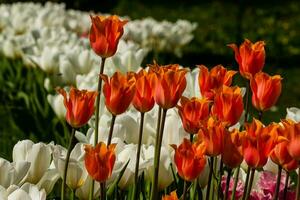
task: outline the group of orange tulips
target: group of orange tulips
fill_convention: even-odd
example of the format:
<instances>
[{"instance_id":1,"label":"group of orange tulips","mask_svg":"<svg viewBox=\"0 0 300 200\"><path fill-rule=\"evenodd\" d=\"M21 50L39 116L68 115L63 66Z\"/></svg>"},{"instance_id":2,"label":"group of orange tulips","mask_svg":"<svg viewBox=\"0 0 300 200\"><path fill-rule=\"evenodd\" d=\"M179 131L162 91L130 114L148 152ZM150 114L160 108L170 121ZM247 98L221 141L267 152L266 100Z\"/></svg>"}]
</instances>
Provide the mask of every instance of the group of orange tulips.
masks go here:
<instances>
[{"instance_id":1,"label":"group of orange tulips","mask_svg":"<svg viewBox=\"0 0 300 200\"><path fill-rule=\"evenodd\" d=\"M182 96L187 84L185 76L188 70L176 64L162 66L155 63L148 66L148 70L143 69L136 73L132 72L125 74L116 71L111 78L103 73L105 59L114 55L117 49L118 42L123 33L123 26L127 23L116 16L105 17L99 16L91 16L92 24L90 32L90 44L95 53L102 58L102 62L99 77L98 91L81 91L72 87L68 96L63 89L57 90L64 96L64 104L67 110L66 119L70 126L76 129L85 125L94 113L96 100L96 127L98 126L99 104L102 87L101 82L104 81L103 90L106 108L112 115L112 123L108 141L104 141L86 146L85 166L90 176L96 181L101 182L101 198L105 200L105 182L112 173L116 157L114 150L116 145L111 143L114 121L117 116L125 112L131 104L142 116L153 108L155 103L160 107L155 152L155 156L151 200L160 199L157 183L158 177L160 151L163 135L164 123L168 109L177 107L184 129L189 135L188 139L184 139L179 146L170 144L175 151L174 158L178 174L184 181L184 188L182 194L182 199L187 199L188 186L200 176L206 164L210 166L209 181L206 192L206 199L210 199L210 195L215 188L211 182L215 171L214 164L219 158L220 168L219 173L222 178L224 168L228 171L228 176L245 161L249 167L245 184L243 199L249 199L255 170L260 169L266 164L269 158L281 168L287 171L297 170L300 158L300 124L289 120L283 120L279 123L272 123L266 126L261 122L263 113L275 105L281 93L281 82L282 78L278 75L272 76L262 71L265 63L265 56L264 41L253 43L247 39L238 47L234 44L227 45L234 50L240 73L245 79L248 85L244 99L243 97L243 89L237 86L232 86L233 78L238 72L232 70L228 70L221 65L217 65L210 70L203 65L199 66L200 70L198 81L202 98L196 97L189 98ZM252 105L259 112L258 119L250 119L249 115L250 97L252 93ZM225 199L235 198L233 193L229 196L228 189L229 185L227 185L224 195L217 191L218 195ZM179 199L175 191L168 195L162 196L164 200ZM238 123L242 124L239 129L231 127ZM244 120L240 121L244 112ZM137 177L134 184L138 184Z\"/></svg>"}]
</instances>

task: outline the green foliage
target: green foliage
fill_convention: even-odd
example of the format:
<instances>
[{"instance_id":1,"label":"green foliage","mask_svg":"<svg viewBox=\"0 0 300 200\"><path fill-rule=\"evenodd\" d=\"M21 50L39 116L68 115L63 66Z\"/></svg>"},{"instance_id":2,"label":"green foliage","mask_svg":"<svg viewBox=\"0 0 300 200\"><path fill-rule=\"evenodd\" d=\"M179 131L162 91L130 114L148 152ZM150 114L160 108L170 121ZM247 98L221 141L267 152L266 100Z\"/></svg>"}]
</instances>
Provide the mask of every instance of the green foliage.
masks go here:
<instances>
[{"instance_id":1,"label":"green foliage","mask_svg":"<svg viewBox=\"0 0 300 200\"><path fill-rule=\"evenodd\" d=\"M47 142L54 141L60 144L64 145L68 132L66 125L58 119L56 117L47 101L47 93L44 88L44 82L45 74L40 70L32 68L26 68L21 60L11 60L0 56L0 95L1 93L0 102L0 137L0 156L10 160L13 146L17 141L25 139L30 139L36 142L40 141Z\"/></svg>"}]
</instances>

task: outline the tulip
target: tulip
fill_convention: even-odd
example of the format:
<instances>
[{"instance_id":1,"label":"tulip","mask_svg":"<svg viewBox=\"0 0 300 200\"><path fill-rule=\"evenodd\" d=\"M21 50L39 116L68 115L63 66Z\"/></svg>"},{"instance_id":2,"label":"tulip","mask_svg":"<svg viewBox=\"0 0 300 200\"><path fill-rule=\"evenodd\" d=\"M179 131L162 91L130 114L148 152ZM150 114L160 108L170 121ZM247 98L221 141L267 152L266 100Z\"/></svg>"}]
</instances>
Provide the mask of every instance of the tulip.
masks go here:
<instances>
[{"instance_id":1,"label":"tulip","mask_svg":"<svg viewBox=\"0 0 300 200\"><path fill-rule=\"evenodd\" d=\"M162 198L162 200L178 200L178 198L176 192L177 191L172 191L170 195L164 195Z\"/></svg>"},{"instance_id":2,"label":"tulip","mask_svg":"<svg viewBox=\"0 0 300 200\"><path fill-rule=\"evenodd\" d=\"M212 157L220 155L222 153L224 144L224 140L225 134L229 134L225 128L225 126L222 122L210 117L205 124L202 129L201 127L198 133L199 140L203 142L204 143L206 148L205 150L205 154Z\"/></svg>"},{"instance_id":3,"label":"tulip","mask_svg":"<svg viewBox=\"0 0 300 200\"><path fill-rule=\"evenodd\" d=\"M171 168L172 160L171 154L165 146L162 146L160 160L159 171L158 188L160 191L164 189L170 185L174 180L174 179ZM152 162L148 164L145 173L145 179L151 181L153 177L154 171L154 166L153 164L155 147L152 145L145 149L144 150L145 160L152 161Z\"/></svg>"},{"instance_id":4,"label":"tulip","mask_svg":"<svg viewBox=\"0 0 300 200\"><path fill-rule=\"evenodd\" d=\"M255 118L251 124L247 124L245 125L246 129L246 134L245 138L243 142L243 152L244 158L249 167L255 169L263 167L267 162L269 156L276 144L284 140L282 138L277 136L277 131L278 125L276 124L270 124L269 126L265 127L264 126L259 120L256 119Z\"/></svg>"},{"instance_id":5,"label":"tulip","mask_svg":"<svg viewBox=\"0 0 300 200\"><path fill-rule=\"evenodd\" d=\"M238 48L236 44L229 44L228 46L234 50L235 54L235 59L236 61L239 65L239 70L241 75L246 78L249 79L255 75L257 73L261 71L264 66L265 62L265 51L264 47L265 45L264 41L259 41L253 44L250 40L246 39L245 39L244 43Z\"/></svg>"},{"instance_id":6,"label":"tulip","mask_svg":"<svg viewBox=\"0 0 300 200\"><path fill-rule=\"evenodd\" d=\"M71 189L75 190L83 185L85 180L87 176L87 173L82 163L83 161L84 153L82 149L82 144L78 143L78 145L77 143L71 152L70 157L70 159L68 165L68 169L66 174L66 178L65 182ZM64 168L67 161L66 159L67 149L59 145L57 145L52 147L53 157L54 164L61 177L63 177L65 172L64 173Z\"/></svg>"},{"instance_id":7,"label":"tulip","mask_svg":"<svg viewBox=\"0 0 300 200\"><path fill-rule=\"evenodd\" d=\"M300 109L295 107L290 107L292 108L288 108L286 109L287 111L286 119L288 119L292 120L296 122L300 122Z\"/></svg>"},{"instance_id":8,"label":"tulip","mask_svg":"<svg viewBox=\"0 0 300 200\"><path fill-rule=\"evenodd\" d=\"M94 105L95 99L97 95L97 92L88 91L84 90L78 90L75 88L71 87L69 95L69 98L67 98L66 90L62 89L58 89L58 91L64 98L64 104L67 110L66 117L67 122L74 128L78 128L81 127L86 124L93 114L94 112Z\"/></svg>"},{"instance_id":9,"label":"tulip","mask_svg":"<svg viewBox=\"0 0 300 200\"><path fill-rule=\"evenodd\" d=\"M190 99L189 99L185 97L181 97L180 105L177 106L179 115L180 115L183 126L186 132L187 132L191 134L195 134L198 132L202 125L201 124L202 121L208 118L209 114L209 101L205 99L199 99L194 97Z\"/></svg>"},{"instance_id":10,"label":"tulip","mask_svg":"<svg viewBox=\"0 0 300 200\"><path fill-rule=\"evenodd\" d=\"M95 53L103 58L105 58L113 56L116 52L119 40L123 34L124 30L123 31L123 26L128 22L126 21L121 21L118 16L113 15L113 16L106 17L102 16L91 16L92 26L91 25L89 40L90 38L90 44Z\"/></svg>"},{"instance_id":11,"label":"tulip","mask_svg":"<svg viewBox=\"0 0 300 200\"><path fill-rule=\"evenodd\" d=\"M101 142L97 144L95 148L90 145L86 145L85 148L86 155L85 156L85 166L90 176L95 180L99 182L104 182L111 176L115 161L116 157L114 151L116 145L112 144L107 147L105 143Z\"/></svg>"},{"instance_id":12,"label":"tulip","mask_svg":"<svg viewBox=\"0 0 300 200\"><path fill-rule=\"evenodd\" d=\"M46 200L46 193L44 189L40 189L35 185L27 183L26 183L19 187L15 185L12 185L6 190L0 186L0 199L3 200L20 200L18 199L27 200Z\"/></svg>"},{"instance_id":13,"label":"tulip","mask_svg":"<svg viewBox=\"0 0 300 200\"><path fill-rule=\"evenodd\" d=\"M252 92L252 103L255 108L260 111L265 111L269 109L276 104L277 101L281 93L281 83L282 77L281 79L280 75L270 76L264 72L260 72L255 75L254 78L251 79L250 84Z\"/></svg>"},{"instance_id":14,"label":"tulip","mask_svg":"<svg viewBox=\"0 0 300 200\"><path fill-rule=\"evenodd\" d=\"M237 167L241 164L243 160L242 147L244 136L245 136L245 132L240 132L236 129L232 132L228 133L224 135L224 149L222 152L222 159L223 163L232 169Z\"/></svg>"},{"instance_id":15,"label":"tulip","mask_svg":"<svg viewBox=\"0 0 300 200\"><path fill-rule=\"evenodd\" d=\"M181 144L177 147L176 145L172 145L175 151L174 159L178 172L178 173L184 180L188 181L192 181L198 177L199 175L203 170L206 163L206 159L204 155L205 150L205 146L203 144L191 143L188 139L184 139L183 143Z\"/></svg>"},{"instance_id":16,"label":"tulip","mask_svg":"<svg viewBox=\"0 0 300 200\"><path fill-rule=\"evenodd\" d=\"M285 134L288 140L287 149L290 156L294 159L300 161L300 122L297 123L291 120L283 120L280 122L282 122L284 129L281 129Z\"/></svg>"},{"instance_id":17,"label":"tulip","mask_svg":"<svg viewBox=\"0 0 300 200\"><path fill-rule=\"evenodd\" d=\"M135 87L136 81L133 73L127 73L127 75L124 75L119 72L115 72L111 78L110 77L110 81L106 75L101 75L101 77L104 81L105 83L103 87L103 91L105 98L105 104L108 110L115 116L121 114L126 111L133 99L135 94Z\"/></svg>"},{"instance_id":18,"label":"tulip","mask_svg":"<svg viewBox=\"0 0 300 200\"><path fill-rule=\"evenodd\" d=\"M18 185L23 179L26 175L30 167L30 162L24 161L13 162L11 163L8 161L2 158L0 158L0 175L1 173L0 180L0 186L7 188L11 185Z\"/></svg>"},{"instance_id":19,"label":"tulip","mask_svg":"<svg viewBox=\"0 0 300 200\"><path fill-rule=\"evenodd\" d=\"M144 70L143 69L137 74L136 79L136 90L135 95L132 102L133 106L140 112L144 113L150 111L153 107L155 102L154 99L153 90L151 84L151 78L153 77Z\"/></svg>"},{"instance_id":20,"label":"tulip","mask_svg":"<svg viewBox=\"0 0 300 200\"><path fill-rule=\"evenodd\" d=\"M230 70L229 71L221 65L218 65L212 68L209 73L207 66L206 68L203 64L198 67L200 68L199 79L198 77L199 86L202 96L203 96L211 100L213 100L215 91L221 88L223 85L230 86L232 82L232 78L236 73L236 71Z\"/></svg>"},{"instance_id":21,"label":"tulip","mask_svg":"<svg viewBox=\"0 0 300 200\"><path fill-rule=\"evenodd\" d=\"M169 65L165 67L163 66L162 66L155 72L156 74L153 79L154 79L154 83L153 83L155 87L154 96L155 101L160 107L164 109L168 109L176 106L184 91L187 83L186 80L185 75L188 71L185 69L178 69L178 65ZM150 70L155 71L156 70L153 66Z\"/></svg>"},{"instance_id":22,"label":"tulip","mask_svg":"<svg viewBox=\"0 0 300 200\"><path fill-rule=\"evenodd\" d=\"M24 182L28 182L33 184L37 184L44 175L48 169L50 165L51 161L51 151L49 146L41 142L36 144L29 140L22 140L24 141L20 141L14 146L13 151L13 161L15 162L26 161L30 162L30 167Z\"/></svg>"},{"instance_id":23,"label":"tulip","mask_svg":"<svg viewBox=\"0 0 300 200\"><path fill-rule=\"evenodd\" d=\"M224 122L229 126L236 124L239 120L243 112L243 100L241 92L241 89L238 87L231 87L223 86L221 90L217 92L214 99L214 103L212 107L212 114L214 115L220 120Z\"/></svg>"}]
</instances>

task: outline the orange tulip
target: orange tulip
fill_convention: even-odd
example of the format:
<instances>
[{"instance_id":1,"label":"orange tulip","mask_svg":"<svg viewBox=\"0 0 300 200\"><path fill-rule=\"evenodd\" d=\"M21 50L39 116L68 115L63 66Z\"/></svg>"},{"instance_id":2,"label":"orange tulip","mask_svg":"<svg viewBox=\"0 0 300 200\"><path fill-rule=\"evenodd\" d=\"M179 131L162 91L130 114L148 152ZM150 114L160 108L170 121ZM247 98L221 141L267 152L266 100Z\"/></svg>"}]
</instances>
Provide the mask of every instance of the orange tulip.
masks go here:
<instances>
[{"instance_id":1,"label":"orange tulip","mask_svg":"<svg viewBox=\"0 0 300 200\"><path fill-rule=\"evenodd\" d=\"M99 182L104 182L111 176L115 161L116 157L114 151L116 144L112 144L107 147L105 143L101 142L94 147L90 145L86 145L85 148L85 153L86 151L85 158L85 166L90 176L95 180Z\"/></svg>"},{"instance_id":2,"label":"orange tulip","mask_svg":"<svg viewBox=\"0 0 300 200\"><path fill-rule=\"evenodd\" d=\"M206 149L205 154L208 156L217 156L221 154L223 150L224 142L224 137L226 133L228 135L226 127L225 129L225 124L211 117L210 117L202 128L200 128L198 134L199 140L203 142L205 145Z\"/></svg>"},{"instance_id":3,"label":"orange tulip","mask_svg":"<svg viewBox=\"0 0 300 200\"><path fill-rule=\"evenodd\" d=\"M230 70L229 71L221 65L218 65L212 68L209 73L208 68L203 65L198 66L200 69L199 78L198 76L199 86L202 95L208 99L212 100L214 96L215 91L221 88L223 85L230 86L232 82L232 78L236 73L236 71Z\"/></svg>"},{"instance_id":4,"label":"orange tulip","mask_svg":"<svg viewBox=\"0 0 300 200\"><path fill-rule=\"evenodd\" d=\"M244 158L247 164L252 168L259 168L263 167L266 163L270 154L277 143L279 143L279 139L277 136L277 132L278 124L270 124L269 126L265 127L264 126L259 120L255 119L254 118L251 124L247 124L245 125L246 129L246 134L245 138L243 142L243 152Z\"/></svg>"},{"instance_id":5,"label":"orange tulip","mask_svg":"<svg viewBox=\"0 0 300 200\"><path fill-rule=\"evenodd\" d=\"M135 78L134 73L130 72L125 75L124 75L119 72L115 72L109 81L107 75L101 75L101 77L104 81L105 83L103 87L103 91L105 98L105 104L108 110L114 115L118 115L124 113L127 109L132 101L133 98L135 94L135 85L136 81Z\"/></svg>"},{"instance_id":6,"label":"orange tulip","mask_svg":"<svg viewBox=\"0 0 300 200\"><path fill-rule=\"evenodd\" d=\"M203 170L206 163L206 159L204 155L205 148L203 144L195 143L192 144L188 139L184 138L184 141L178 147L175 145L170 145L174 148L175 152L174 159L178 172L178 173L184 180L189 181L196 179Z\"/></svg>"},{"instance_id":7,"label":"orange tulip","mask_svg":"<svg viewBox=\"0 0 300 200\"><path fill-rule=\"evenodd\" d=\"M202 121L208 118L209 114L209 101L205 99L199 99L194 97L190 99L189 99L185 97L181 97L180 105L177 106L179 114L181 118L183 126L186 132L190 133L191 134L196 134L199 130L202 125L201 124Z\"/></svg>"},{"instance_id":8,"label":"orange tulip","mask_svg":"<svg viewBox=\"0 0 300 200\"><path fill-rule=\"evenodd\" d=\"M168 65L167 67L161 66L158 68L154 67L150 68L150 73L154 73L153 79L154 93L154 97L155 101L158 105L164 109L168 109L176 106L185 89L187 83L186 80L185 75L188 71L185 69L179 69L179 65Z\"/></svg>"},{"instance_id":9,"label":"orange tulip","mask_svg":"<svg viewBox=\"0 0 300 200\"><path fill-rule=\"evenodd\" d=\"M243 140L245 136L245 132L239 132L236 128L235 130L229 133L224 135L224 149L222 152L222 160L224 164L233 169L234 168L238 167L242 162L243 160L243 155L242 148Z\"/></svg>"},{"instance_id":10,"label":"orange tulip","mask_svg":"<svg viewBox=\"0 0 300 200\"><path fill-rule=\"evenodd\" d=\"M264 66L265 60L265 51L264 47L265 45L264 41L259 41L253 44L250 40L246 39L245 39L244 43L240 45L239 49L236 44L229 44L228 46L234 50L235 54L235 59L236 61L239 65L239 70L241 75L246 78L249 79L257 73L261 71Z\"/></svg>"},{"instance_id":11,"label":"orange tulip","mask_svg":"<svg viewBox=\"0 0 300 200\"><path fill-rule=\"evenodd\" d=\"M162 200L178 200L178 195L177 197L176 191L173 191L173 193L172 191L170 195L164 195L162 198Z\"/></svg>"},{"instance_id":12,"label":"orange tulip","mask_svg":"<svg viewBox=\"0 0 300 200\"><path fill-rule=\"evenodd\" d=\"M66 113L66 120L73 128L77 128L81 127L86 124L93 114L94 112L94 105L95 99L97 95L97 92L83 90L79 90L73 87L71 87L69 94L69 98L67 98L66 90L62 89L58 89L58 91L64 98L64 104L67 112Z\"/></svg>"},{"instance_id":13,"label":"orange tulip","mask_svg":"<svg viewBox=\"0 0 300 200\"><path fill-rule=\"evenodd\" d=\"M105 58L113 56L116 52L119 40L123 34L124 30L123 31L123 26L128 22L126 21L121 21L118 16L113 15L113 16L106 17L102 16L91 16L92 25L91 26L89 40L90 38L90 44L95 53L103 58Z\"/></svg>"},{"instance_id":14,"label":"orange tulip","mask_svg":"<svg viewBox=\"0 0 300 200\"><path fill-rule=\"evenodd\" d=\"M260 72L255 75L254 78L251 79L250 84L252 92L252 103L254 107L258 110L263 111L267 110L276 104L277 101L281 93L281 83L282 77L281 79L280 75L270 76L264 72Z\"/></svg>"},{"instance_id":15,"label":"orange tulip","mask_svg":"<svg viewBox=\"0 0 300 200\"><path fill-rule=\"evenodd\" d=\"M287 149L292 158L298 161L300 161L300 122L297 123L291 120L282 120L282 122L284 129L283 131L286 133L286 138L287 136L288 142Z\"/></svg>"},{"instance_id":16,"label":"orange tulip","mask_svg":"<svg viewBox=\"0 0 300 200\"><path fill-rule=\"evenodd\" d=\"M238 87L231 87L223 86L221 90L216 93L213 106L212 107L212 114L218 117L218 119L222 120L222 121L227 123L228 126L232 126L238 122L243 112L243 98L241 93L241 89Z\"/></svg>"},{"instance_id":17,"label":"orange tulip","mask_svg":"<svg viewBox=\"0 0 300 200\"><path fill-rule=\"evenodd\" d=\"M136 90L135 95L132 102L133 106L140 112L144 112L143 113L150 111L153 107L155 102L154 100L153 89L151 84L152 78L151 74L149 74L143 69L137 74L136 79Z\"/></svg>"}]
</instances>

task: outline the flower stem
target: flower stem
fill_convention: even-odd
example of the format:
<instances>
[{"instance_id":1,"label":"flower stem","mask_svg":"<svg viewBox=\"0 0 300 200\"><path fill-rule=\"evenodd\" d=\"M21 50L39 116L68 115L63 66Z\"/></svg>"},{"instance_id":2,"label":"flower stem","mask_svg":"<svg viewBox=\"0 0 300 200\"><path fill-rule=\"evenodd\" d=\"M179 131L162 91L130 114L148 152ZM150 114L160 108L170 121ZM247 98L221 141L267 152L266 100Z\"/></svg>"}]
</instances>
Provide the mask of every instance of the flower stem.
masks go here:
<instances>
[{"instance_id":1,"label":"flower stem","mask_svg":"<svg viewBox=\"0 0 300 200\"><path fill-rule=\"evenodd\" d=\"M183 194L183 196L182 200L186 200L187 190L187 182L188 181L184 180Z\"/></svg>"},{"instance_id":2,"label":"flower stem","mask_svg":"<svg viewBox=\"0 0 300 200\"><path fill-rule=\"evenodd\" d=\"M299 200L300 198L300 166L298 169L298 180L297 187L296 200Z\"/></svg>"},{"instance_id":3,"label":"flower stem","mask_svg":"<svg viewBox=\"0 0 300 200\"><path fill-rule=\"evenodd\" d=\"M231 175L232 169L230 168L228 168L228 172L226 182L225 194L223 199L226 200L228 199L228 194L230 185Z\"/></svg>"},{"instance_id":4,"label":"flower stem","mask_svg":"<svg viewBox=\"0 0 300 200\"><path fill-rule=\"evenodd\" d=\"M249 199L252 187L254 176L255 172L255 168L253 168L252 170L251 168L251 173L249 183L247 190L246 199L247 200Z\"/></svg>"},{"instance_id":5,"label":"flower stem","mask_svg":"<svg viewBox=\"0 0 300 200\"><path fill-rule=\"evenodd\" d=\"M64 168L63 179L62 179L61 196L61 200L64 200L66 184L67 173L68 169L68 165L70 157L71 151L73 147L73 143L75 138L74 135L75 137L75 130L76 132L75 128L72 128L72 131L70 140L67 152Z\"/></svg>"},{"instance_id":6,"label":"flower stem","mask_svg":"<svg viewBox=\"0 0 300 200\"><path fill-rule=\"evenodd\" d=\"M221 186L222 177L223 173L223 163L222 159L220 160L219 173L218 187L218 191L219 195L218 195L220 199L223 199L223 194Z\"/></svg>"},{"instance_id":7,"label":"flower stem","mask_svg":"<svg viewBox=\"0 0 300 200\"><path fill-rule=\"evenodd\" d=\"M250 82L251 81L247 80L246 85L246 92L245 107L246 111L245 109L245 115L244 122L243 126L245 126L245 123L248 122L249 111L250 103L249 105L250 91Z\"/></svg>"},{"instance_id":8,"label":"flower stem","mask_svg":"<svg viewBox=\"0 0 300 200\"><path fill-rule=\"evenodd\" d=\"M139 165L140 155L142 139L143 130L144 118L145 113L141 112L140 114L141 114L140 124L139 131L139 135L137 151L136 160L135 173L134 192L134 199L139 199L137 198L138 190L138 181L139 175L138 177L139 169Z\"/></svg>"},{"instance_id":9,"label":"flower stem","mask_svg":"<svg viewBox=\"0 0 300 200\"><path fill-rule=\"evenodd\" d=\"M108 141L107 140L107 145L108 147L111 143L113 132L115 122L116 116L117 115L112 115L112 119L109 132Z\"/></svg>"},{"instance_id":10,"label":"flower stem","mask_svg":"<svg viewBox=\"0 0 300 200\"><path fill-rule=\"evenodd\" d=\"M243 196L242 200L245 200L246 198L246 197L248 186L249 181L250 173L251 168L248 166L246 178L245 183Z\"/></svg>"},{"instance_id":11,"label":"flower stem","mask_svg":"<svg viewBox=\"0 0 300 200\"><path fill-rule=\"evenodd\" d=\"M278 198L280 186L281 180L281 176L282 168L279 164L278 167L278 172L276 186L275 193L273 199L273 200L277 200Z\"/></svg>"},{"instance_id":12,"label":"flower stem","mask_svg":"<svg viewBox=\"0 0 300 200\"><path fill-rule=\"evenodd\" d=\"M234 200L235 199L235 195L238 182L239 178L240 166L239 164L238 168L236 168L235 178L234 185L233 187L231 200Z\"/></svg>"},{"instance_id":13,"label":"flower stem","mask_svg":"<svg viewBox=\"0 0 300 200\"><path fill-rule=\"evenodd\" d=\"M75 190L73 189L72 188L70 196L70 200L74 200L75 194Z\"/></svg>"},{"instance_id":14,"label":"flower stem","mask_svg":"<svg viewBox=\"0 0 300 200\"><path fill-rule=\"evenodd\" d=\"M213 176L212 178L213 172L213 168L214 158L212 157L210 157L210 168L208 180L206 195L206 200L209 200L210 193L211 183Z\"/></svg>"},{"instance_id":15,"label":"flower stem","mask_svg":"<svg viewBox=\"0 0 300 200\"><path fill-rule=\"evenodd\" d=\"M100 183L100 200L106 200L106 186L105 182L101 182L103 183Z\"/></svg>"},{"instance_id":16,"label":"flower stem","mask_svg":"<svg viewBox=\"0 0 300 200\"><path fill-rule=\"evenodd\" d=\"M287 196L287 192L289 184L289 173L290 172L286 171L286 175L285 184L283 198L284 200L288 199L286 198Z\"/></svg>"},{"instance_id":17,"label":"flower stem","mask_svg":"<svg viewBox=\"0 0 300 200\"><path fill-rule=\"evenodd\" d=\"M157 137L158 139L158 141L156 141L155 149L154 162L154 170L151 193L151 200L155 200L159 199L158 196L158 181L159 169L160 155L162 143L163 135L164 128L167 111L167 109L163 109L162 117L160 127L159 136Z\"/></svg>"},{"instance_id":18,"label":"flower stem","mask_svg":"<svg viewBox=\"0 0 300 200\"><path fill-rule=\"evenodd\" d=\"M101 97L102 83L102 78L99 76L98 77L98 83L97 90L98 92L96 100L95 120L95 128L94 141L94 145L95 147L98 142L99 124L99 120L100 102ZM94 187L94 181L93 179L90 188L89 196L89 200L91 200L93 199ZM105 62L105 58L102 58L100 67L100 71L99 75L101 75L103 74L104 70Z\"/></svg>"}]
</instances>

